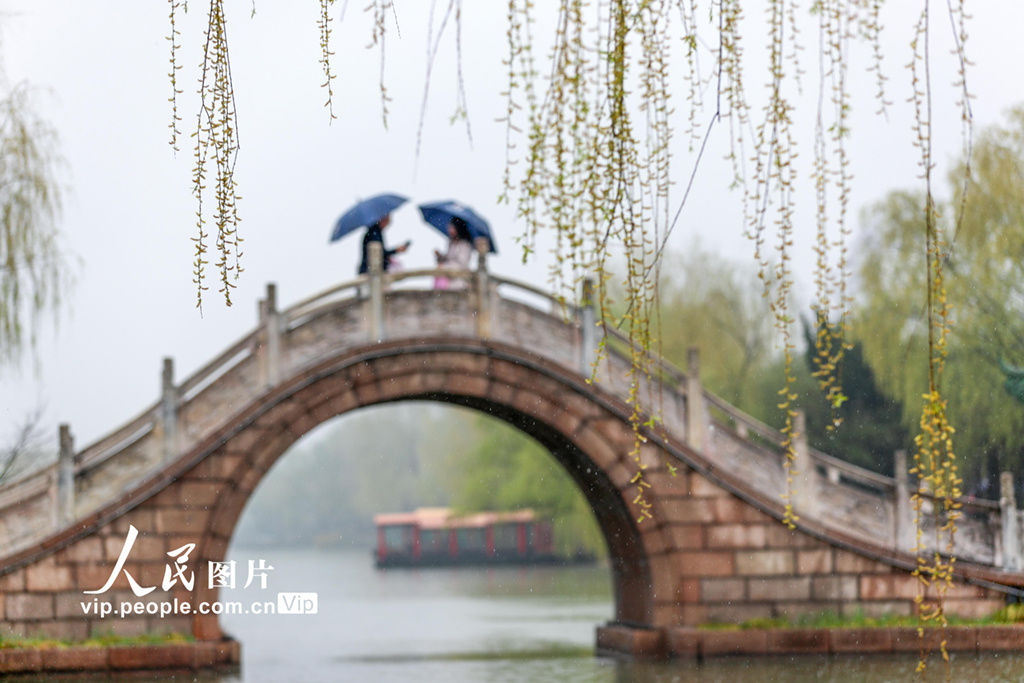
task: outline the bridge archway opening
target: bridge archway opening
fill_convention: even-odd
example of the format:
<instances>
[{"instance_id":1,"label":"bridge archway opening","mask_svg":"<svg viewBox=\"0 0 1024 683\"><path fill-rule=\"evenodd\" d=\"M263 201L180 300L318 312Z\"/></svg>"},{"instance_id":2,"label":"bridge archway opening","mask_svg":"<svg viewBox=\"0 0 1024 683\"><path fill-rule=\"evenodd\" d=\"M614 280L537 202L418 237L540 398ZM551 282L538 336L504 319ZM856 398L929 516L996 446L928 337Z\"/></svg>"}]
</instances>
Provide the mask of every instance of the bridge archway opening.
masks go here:
<instances>
[{"instance_id":1,"label":"bridge archway opening","mask_svg":"<svg viewBox=\"0 0 1024 683\"><path fill-rule=\"evenodd\" d=\"M249 549L270 548L373 549L377 542L372 515L436 507L473 511L500 511L532 507L542 520L555 520L555 540L558 552L569 560L575 552L605 558L608 552L591 508L577 484L550 451L525 432L478 410L436 401L398 401L365 408L328 420L298 439L267 472L247 502L233 535L232 545Z\"/></svg>"},{"instance_id":2,"label":"bridge archway opening","mask_svg":"<svg viewBox=\"0 0 1024 683\"><path fill-rule=\"evenodd\" d=\"M270 575L274 590L319 592L324 614L321 630L334 635L330 642L325 633L309 632L299 646L314 660L329 650L357 649L350 656L374 656L387 647L386 633L400 633L421 647L437 647L447 654L477 647L532 651L539 647L590 647L594 627L612 619L611 572L605 557L595 566L552 567L376 571L370 554L375 544L371 513L410 510L413 506L447 504L447 490L431 490L439 475L445 477L462 462L444 470L439 465L451 455L439 449L450 442L440 434L417 455L397 450L402 447L412 450L428 429L473 432L452 447L476 446L478 435L489 434L500 442L524 445L533 437L518 437L517 429L475 410L433 400L414 400L377 405L332 418L296 441L268 470L241 513L226 557L235 560L242 580L247 559L264 559L279 568ZM281 649L280 638L294 638L295 633L279 634L280 621L226 614L220 619L223 630L241 641L252 658ZM349 506L341 500L351 495L360 499L348 511L362 516L361 529L349 524L341 533L346 537L315 536L311 527L295 528L293 538L284 538L296 519L329 511L326 501L317 501L333 489L333 503ZM516 459L544 478L559 477L563 467L539 444ZM381 624L362 644L352 642L349 619ZM377 466L383 469L376 481L371 480L359 490L343 488L348 477L361 477ZM222 591L221 600L258 599L275 591ZM430 639L413 630L426 619L438 630ZM544 624L540 616L558 609L560 623ZM267 525L283 506L285 518L274 528ZM461 606L471 603L475 607L462 613L463 624L454 624ZM572 491L577 506L588 505L581 491ZM426 479L427 489L410 496L417 482ZM569 476L561 474L563 487L579 487ZM297 537L305 549L281 547ZM395 490L373 493L389 480ZM339 515L328 529L344 523L346 515ZM292 620L297 629L306 629L306 620ZM309 542L320 543L320 549L309 549ZM395 436L380 431L390 425ZM494 486L495 500L504 492ZM431 613L443 605L445 614Z\"/></svg>"}]
</instances>

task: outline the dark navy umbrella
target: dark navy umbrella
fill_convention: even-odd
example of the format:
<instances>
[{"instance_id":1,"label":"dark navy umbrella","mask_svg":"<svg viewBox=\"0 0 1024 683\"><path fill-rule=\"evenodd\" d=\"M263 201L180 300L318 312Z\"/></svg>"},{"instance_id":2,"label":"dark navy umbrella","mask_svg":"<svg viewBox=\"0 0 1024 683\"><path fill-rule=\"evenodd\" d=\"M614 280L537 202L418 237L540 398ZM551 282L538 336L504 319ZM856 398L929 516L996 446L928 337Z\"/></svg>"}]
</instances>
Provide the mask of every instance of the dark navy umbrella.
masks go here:
<instances>
[{"instance_id":1,"label":"dark navy umbrella","mask_svg":"<svg viewBox=\"0 0 1024 683\"><path fill-rule=\"evenodd\" d=\"M496 253L495 243L488 222L469 207L453 200L446 200L418 205L424 220L443 234L447 236L447 226L453 217L457 217L463 220L474 240L479 237L487 237L491 253Z\"/></svg>"},{"instance_id":2,"label":"dark navy umbrella","mask_svg":"<svg viewBox=\"0 0 1024 683\"><path fill-rule=\"evenodd\" d=\"M361 201L347 211L338 219L330 238L331 242L338 240L356 229L376 223L407 201L406 197L395 194L381 194Z\"/></svg>"}]
</instances>

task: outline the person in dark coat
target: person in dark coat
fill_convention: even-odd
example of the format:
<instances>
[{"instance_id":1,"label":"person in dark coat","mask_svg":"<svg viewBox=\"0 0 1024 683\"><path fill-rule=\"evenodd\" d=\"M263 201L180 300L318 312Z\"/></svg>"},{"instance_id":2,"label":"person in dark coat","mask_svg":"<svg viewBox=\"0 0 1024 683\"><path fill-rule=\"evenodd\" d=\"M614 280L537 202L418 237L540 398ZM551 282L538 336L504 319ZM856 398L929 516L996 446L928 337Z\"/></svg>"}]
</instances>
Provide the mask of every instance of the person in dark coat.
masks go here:
<instances>
[{"instance_id":1,"label":"person in dark coat","mask_svg":"<svg viewBox=\"0 0 1024 683\"><path fill-rule=\"evenodd\" d=\"M369 243L374 242L380 242L383 252L383 260L382 267L383 271L387 271L391 260L395 254L405 252L409 246L409 241L394 249L388 249L384 244L383 231L390 223L390 214L387 214L377 222L368 226L362 241L362 256L358 271L359 275L369 272Z\"/></svg>"}]
</instances>

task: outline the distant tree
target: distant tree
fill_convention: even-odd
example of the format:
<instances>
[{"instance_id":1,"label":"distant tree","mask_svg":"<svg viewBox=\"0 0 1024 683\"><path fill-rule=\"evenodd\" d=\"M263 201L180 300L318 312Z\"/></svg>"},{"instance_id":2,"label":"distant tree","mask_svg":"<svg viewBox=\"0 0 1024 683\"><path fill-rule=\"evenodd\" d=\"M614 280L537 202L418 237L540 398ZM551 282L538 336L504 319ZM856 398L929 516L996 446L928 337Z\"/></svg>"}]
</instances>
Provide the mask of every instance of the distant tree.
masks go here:
<instances>
[{"instance_id":1,"label":"distant tree","mask_svg":"<svg viewBox=\"0 0 1024 683\"><path fill-rule=\"evenodd\" d=\"M0 376L5 366L14 365L28 348L34 347L40 319L47 311L56 313L70 283L69 270L58 241L57 222L60 215L62 190L58 178L60 162L55 130L32 109L29 86L23 84L9 85L0 65ZM38 450L42 412L38 408L26 415L16 429L14 439L4 445L0 457L0 482L14 476L29 453Z\"/></svg>"},{"instance_id":2,"label":"distant tree","mask_svg":"<svg viewBox=\"0 0 1024 683\"><path fill-rule=\"evenodd\" d=\"M662 274L658 315L658 351L668 360L685 370L688 348L695 347L700 350L701 376L705 385L723 398L743 409L763 413L758 407L760 377L778 354L771 314L766 309L754 265L735 262L704 249L696 240L687 250L666 254Z\"/></svg>"},{"instance_id":3,"label":"distant tree","mask_svg":"<svg viewBox=\"0 0 1024 683\"><path fill-rule=\"evenodd\" d=\"M330 423L308 438L300 441L277 462L254 493L236 532L240 543L250 545L274 544L309 546L313 544L370 547L373 541L372 515L382 512L408 511L420 506L448 504L445 461L451 448L462 450L458 429L446 444L431 437L439 425L460 425L470 418L423 403L406 403L363 410Z\"/></svg>"},{"instance_id":4,"label":"distant tree","mask_svg":"<svg viewBox=\"0 0 1024 683\"><path fill-rule=\"evenodd\" d=\"M31 109L30 89L23 83L10 88L0 71L0 367L18 360L25 347L33 343L41 313L58 309L68 283L68 267L58 243L57 222L60 214L62 193L57 173L60 163L54 129Z\"/></svg>"},{"instance_id":5,"label":"distant tree","mask_svg":"<svg viewBox=\"0 0 1024 683\"><path fill-rule=\"evenodd\" d=\"M14 434L10 441L0 449L0 485L27 467L31 467L30 459L38 457L44 440L42 436L40 427L42 415L42 407L38 406L29 413L23 419L17 426Z\"/></svg>"},{"instance_id":6,"label":"distant tree","mask_svg":"<svg viewBox=\"0 0 1024 683\"><path fill-rule=\"evenodd\" d=\"M865 360L862 345L857 342L848 347L839 370L840 379L846 399L833 413L826 401L822 400L823 389L818 381L809 375L817 368L814 363L816 331L806 319L803 321L805 346L804 356L806 373L802 377L804 399L801 403L806 411L809 443L815 448L859 466L889 475L893 474L893 454L898 449L908 449L913 445L903 421L903 408L900 402L883 393L876 383L873 371ZM839 417L840 425L833 424L833 417Z\"/></svg>"},{"instance_id":7,"label":"distant tree","mask_svg":"<svg viewBox=\"0 0 1024 683\"><path fill-rule=\"evenodd\" d=\"M1009 112L1006 123L981 131L972 158L972 173L960 222L955 221L962 195L962 169L950 175L951 201L936 206L938 226L944 243L945 285L955 323L948 341L943 387L952 423L956 425L955 446L963 460L967 491L979 491L996 480L997 468L1024 472L1024 408L1005 392L1000 360L1015 365L1024 365L1024 131L1024 107ZM923 281L924 254L919 237L923 222L920 210L921 196L901 191L892 193L866 213L870 238L861 248L860 291L854 333L883 390L907 406L918 404L926 368L928 319ZM917 420L911 411L904 416L904 425L914 430Z\"/></svg>"},{"instance_id":8,"label":"distant tree","mask_svg":"<svg viewBox=\"0 0 1024 683\"><path fill-rule=\"evenodd\" d=\"M540 516L553 521L556 545L560 551L568 553L584 550L603 555L605 551L604 542L590 506L571 477L541 445L515 428L485 416L477 416L470 425L476 441L469 448L451 453L450 467L453 505L461 511L504 510L531 508Z\"/></svg>"}]
</instances>

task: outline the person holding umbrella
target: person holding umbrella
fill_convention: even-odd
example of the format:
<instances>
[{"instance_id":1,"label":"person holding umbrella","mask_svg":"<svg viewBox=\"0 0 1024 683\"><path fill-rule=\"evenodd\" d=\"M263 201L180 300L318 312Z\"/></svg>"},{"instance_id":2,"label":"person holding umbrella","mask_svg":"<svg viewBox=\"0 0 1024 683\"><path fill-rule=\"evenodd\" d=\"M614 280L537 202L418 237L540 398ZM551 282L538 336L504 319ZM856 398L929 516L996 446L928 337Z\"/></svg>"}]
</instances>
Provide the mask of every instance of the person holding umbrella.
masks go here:
<instances>
[{"instance_id":1,"label":"person holding umbrella","mask_svg":"<svg viewBox=\"0 0 1024 683\"><path fill-rule=\"evenodd\" d=\"M452 216L447 226L449 241L447 250L443 253L435 248L434 252L437 264L441 268L464 270L468 269L473 250L471 233L465 221L457 216ZM462 279L451 280L447 277L439 276L434 279L434 289L465 289L468 285L466 281Z\"/></svg>"},{"instance_id":2,"label":"person holding umbrella","mask_svg":"<svg viewBox=\"0 0 1024 683\"><path fill-rule=\"evenodd\" d=\"M369 245L374 242L380 243L383 251L382 270L387 271L395 254L405 252L411 243L407 242L394 249L387 249L384 244L383 229L389 225L391 212L407 201L406 197L400 195L387 193L374 196L359 202L343 214L336 223L329 241L334 242L363 226L367 227L363 237L361 258L357 273L362 274L369 272Z\"/></svg>"},{"instance_id":3,"label":"person holding umbrella","mask_svg":"<svg viewBox=\"0 0 1024 683\"><path fill-rule=\"evenodd\" d=\"M476 241L482 238L486 238L486 250L491 253L497 252L492 234L488 222L468 206L453 200L446 200L418 205L425 222L449 237L448 251L443 255L435 250L439 266L468 269L470 257ZM434 287L440 289L448 288L448 278L436 278ZM459 289L468 285L464 282L460 282Z\"/></svg>"},{"instance_id":4,"label":"person holding umbrella","mask_svg":"<svg viewBox=\"0 0 1024 683\"><path fill-rule=\"evenodd\" d=\"M410 245L410 240L393 249L388 249L384 244L383 231L390 223L390 212L377 221L368 226L362 240L362 253L358 274L366 274L369 270L369 245L373 242L381 243L383 255L382 270L387 271L391 265L393 256L398 253L404 253Z\"/></svg>"},{"instance_id":5,"label":"person holding umbrella","mask_svg":"<svg viewBox=\"0 0 1024 683\"><path fill-rule=\"evenodd\" d=\"M448 235L448 227L453 218L458 218L467 229L470 236L470 244L482 237L487 239L487 252L492 253L497 253L494 238L488 222L472 209L464 204L453 200L445 200L419 205L419 209L424 221L443 234Z\"/></svg>"}]
</instances>

